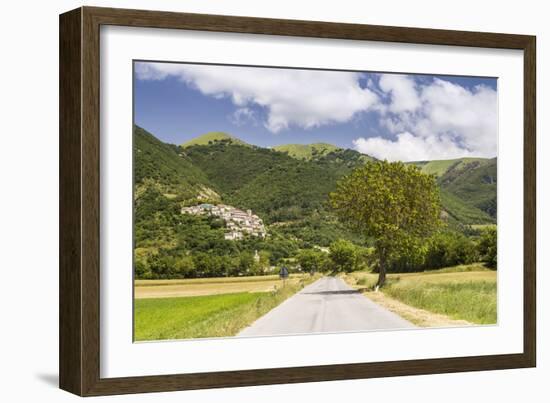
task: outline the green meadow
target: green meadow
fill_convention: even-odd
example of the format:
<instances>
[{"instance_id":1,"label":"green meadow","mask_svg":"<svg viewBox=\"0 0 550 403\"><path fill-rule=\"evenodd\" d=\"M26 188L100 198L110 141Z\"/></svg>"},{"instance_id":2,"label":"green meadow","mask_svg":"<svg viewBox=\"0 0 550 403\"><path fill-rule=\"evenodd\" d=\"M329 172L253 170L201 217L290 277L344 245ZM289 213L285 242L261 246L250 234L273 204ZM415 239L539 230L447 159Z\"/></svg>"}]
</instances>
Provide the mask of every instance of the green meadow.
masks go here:
<instances>
[{"instance_id":1,"label":"green meadow","mask_svg":"<svg viewBox=\"0 0 550 403\"><path fill-rule=\"evenodd\" d=\"M394 274L389 274L387 283L381 291L387 296L411 306L447 316L456 320L463 320L476 324L495 324L497 320L497 272L486 268L481 264L472 264L446 268L429 272ZM376 283L377 273L356 272L349 275L347 281L356 286L372 289Z\"/></svg>"},{"instance_id":2,"label":"green meadow","mask_svg":"<svg viewBox=\"0 0 550 403\"><path fill-rule=\"evenodd\" d=\"M307 284L319 277L313 276L303 279L296 278L286 281L284 287L281 280L278 287L272 291L266 292L236 292L228 294L218 294L186 297L164 298L143 298L135 299L134 320L134 341L175 339L221 337L233 336L291 296L297 292Z\"/></svg>"}]
</instances>

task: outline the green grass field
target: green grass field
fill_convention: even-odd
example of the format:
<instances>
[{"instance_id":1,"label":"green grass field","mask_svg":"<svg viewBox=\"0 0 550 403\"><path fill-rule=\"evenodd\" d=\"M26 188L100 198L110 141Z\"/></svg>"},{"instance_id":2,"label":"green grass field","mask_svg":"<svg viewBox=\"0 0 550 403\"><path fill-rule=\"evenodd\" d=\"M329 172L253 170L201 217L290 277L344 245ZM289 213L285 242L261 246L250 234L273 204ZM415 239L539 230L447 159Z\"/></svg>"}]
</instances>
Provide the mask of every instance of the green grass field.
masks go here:
<instances>
[{"instance_id":1,"label":"green grass field","mask_svg":"<svg viewBox=\"0 0 550 403\"><path fill-rule=\"evenodd\" d=\"M463 320L477 324L495 324L497 320L497 273L487 269L480 264L473 264L420 273L388 274L387 283L381 290L385 295L411 306L447 316L452 319ZM371 288L376 284L377 274L361 272L356 272L349 276L356 285Z\"/></svg>"},{"instance_id":2,"label":"green grass field","mask_svg":"<svg viewBox=\"0 0 550 403\"><path fill-rule=\"evenodd\" d=\"M309 277L302 279L292 279L286 282L286 287L279 286L277 290L266 292L236 292L228 294L220 294L170 298L149 298L135 299L134 320L134 341L217 337L234 336L241 330L294 294L317 277Z\"/></svg>"}]
</instances>

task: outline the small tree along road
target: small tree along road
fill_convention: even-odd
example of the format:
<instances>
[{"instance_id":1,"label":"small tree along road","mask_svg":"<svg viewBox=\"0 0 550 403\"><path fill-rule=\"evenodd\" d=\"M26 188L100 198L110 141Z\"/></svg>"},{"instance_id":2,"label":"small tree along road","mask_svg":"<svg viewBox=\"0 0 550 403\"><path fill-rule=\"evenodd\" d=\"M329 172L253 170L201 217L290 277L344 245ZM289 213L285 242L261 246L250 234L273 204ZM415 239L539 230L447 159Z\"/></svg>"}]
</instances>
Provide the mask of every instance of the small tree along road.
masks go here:
<instances>
[{"instance_id":1,"label":"small tree along road","mask_svg":"<svg viewBox=\"0 0 550 403\"><path fill-rule=\"evenodd\" d=\"M434 176L423 174L417 167L397 162L376 161L368 163L352 172L338 183L336 191L330 194L330 203L340 220L366 237L375 239L375 251L378 263L379 275L377 286L382 286L385 281L388 261L413 252L419 247L419 241L428 236L440 225L440 216L441 210L439 193Z\"/></svg>"},{"instance_id":2,"label":"small tree along road","mask_svg":"<svg viewBox=\"0 0 550 403\"><path fill-rule=\"evenodd\" d=\"M354 244L346 240L340 239L330 244L330 252L329 257L332 264L332 268L334 273L341 272L347 273L352 271L356 269L357 257L357 253Z\"/></svg>"}]
</instances>

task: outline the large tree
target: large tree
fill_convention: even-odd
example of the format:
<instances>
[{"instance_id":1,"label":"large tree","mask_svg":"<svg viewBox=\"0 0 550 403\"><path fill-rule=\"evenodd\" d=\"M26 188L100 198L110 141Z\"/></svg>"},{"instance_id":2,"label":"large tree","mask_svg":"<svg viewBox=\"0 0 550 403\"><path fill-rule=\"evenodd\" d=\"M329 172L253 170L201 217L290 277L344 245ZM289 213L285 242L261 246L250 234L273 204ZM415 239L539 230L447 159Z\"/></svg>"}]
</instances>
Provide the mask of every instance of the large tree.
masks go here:
<instances>
[{"instance_id":1,"label":"large tree","mask_svg":"<svg viewBox=\"0 0 550 403\"><path fill-rule=\"evenodd\" d=\"M418 245L418 241L428 236L439 226L441 208L438 188L434 177L422 173L417 167L397 162L376 161L367 163L339 181L335 192L330 194L330 204L340 219L351 228L369 238L374 239L379 271L378 286L382 286L385 281L388 262Z\"/></svg>"}]
</instances>

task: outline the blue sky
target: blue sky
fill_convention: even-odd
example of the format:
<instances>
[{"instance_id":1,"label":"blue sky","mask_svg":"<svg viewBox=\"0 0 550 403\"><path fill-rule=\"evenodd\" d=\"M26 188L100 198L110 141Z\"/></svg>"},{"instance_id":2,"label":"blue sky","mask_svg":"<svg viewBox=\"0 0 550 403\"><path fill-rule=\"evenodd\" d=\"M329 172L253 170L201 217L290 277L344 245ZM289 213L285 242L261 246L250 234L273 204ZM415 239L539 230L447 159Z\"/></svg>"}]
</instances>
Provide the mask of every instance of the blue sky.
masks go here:
<instances>
[{"instance_id":1,"label":"blue sky","mask_svg":"<svg viewBox=\"0 0 550 403\"><path fill-rule=\"evenodd\" d=\"M497 119L497 79L485 78L327 71L253 67L136 62L134 66L134 105L135 123L149 131L165 142L180 144L201 134L212 131L223 131L234 135L249 143L266 147L280 144L326 142L345 148L351 148L381 158L393 160L445 159L466 156L496 157Z\"/></svg>"}]
</instances>

